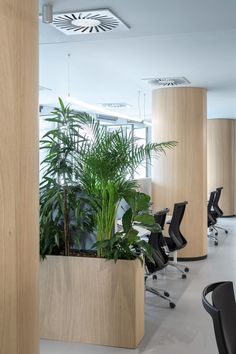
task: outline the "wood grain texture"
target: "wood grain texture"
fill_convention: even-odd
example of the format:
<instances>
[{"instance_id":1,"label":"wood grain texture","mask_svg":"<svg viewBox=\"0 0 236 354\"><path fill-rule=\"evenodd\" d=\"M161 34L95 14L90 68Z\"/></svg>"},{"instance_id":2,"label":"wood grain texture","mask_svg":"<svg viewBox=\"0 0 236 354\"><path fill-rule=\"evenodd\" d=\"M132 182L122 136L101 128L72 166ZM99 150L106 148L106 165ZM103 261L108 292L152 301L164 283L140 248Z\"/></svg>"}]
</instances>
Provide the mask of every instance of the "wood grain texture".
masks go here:
<instances>
[{"instance_id":1,"label":"wood grain texture","mask_svg":"<svg viewBox=\"0 0 236 354\"><path fill-rule=\"evenodd\" d=\"M207 137L206 100L206 90L198 88L168 88L153 91L153 142L157 142L169 140L177 140L178 146L172 150L167 152L167 156L153 161L152 176L152 196L154 204L154 210L158 210L166 207L170 208L170 215L172 212L174 203L187 200L188 203L181 228L184 235L189 244L181 251L177 253L179 257L196 257L205 256L207 252L207 169L206 161L207 151L206 139Z\"/></svg>"},{"instance_id":2,"label":"wood grain texture","mask_svg":"<svg viewBox=\"0 0 236 354\"><path fill-rule=\"evenodd\" d=\"M235 120L225 119L209 119L208 122L208 195L213 190L223 185L223 189L219 204L225 215L234 215L235 211L234 206L235 202L234 173L236 163L235 142Z\"/></svg>"},{"instance_id":3,"label":"wood grain texture","mask_svg":"<svg viewBox=\"0 0 236 354\"><path fill-rule=\"evenodd\" d=\"M38 5L36 0L2 0L0 15L0 36L1 40L0 61L0 105L1 109L0 120L0 213L0 354L37 354L39 350L38 305L38 227L38 105Z\"/></svg>"},{"instance_id":4,"label":"wood grain texture","mask_svg":"<svg viewBox=\"0 0 236 354\"><path fill-rule=\"evenodd\" d=\"M103 259L76 257L48 256L46 260L41 263L40 280L40 324L41 338L66 341L70 341L130 348L136 348L144 334L144 271L139 260L131 261L119 260L116 264L112 261L107 261Z\"/></svg>"}]
</instances>

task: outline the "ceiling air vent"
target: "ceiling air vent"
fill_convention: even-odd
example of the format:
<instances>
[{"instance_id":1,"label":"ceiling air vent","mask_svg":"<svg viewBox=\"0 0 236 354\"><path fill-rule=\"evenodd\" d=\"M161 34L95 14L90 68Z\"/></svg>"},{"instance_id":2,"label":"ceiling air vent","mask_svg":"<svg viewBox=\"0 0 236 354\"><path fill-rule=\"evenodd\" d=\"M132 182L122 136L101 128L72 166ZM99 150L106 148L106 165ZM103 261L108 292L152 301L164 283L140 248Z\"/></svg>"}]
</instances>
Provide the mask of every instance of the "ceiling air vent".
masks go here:
<instances>
[{"instance_id":1,"label":"ceiling air vent","mask_svg":"<svg viewBox=\"0 0 236 354\"><path fill-rule=\"evenodd\" d=\"M76 12L72 12L60 14L54 14L52 26L53 26L62 32L67 35L73 35L92 34L108 32L120 31L129 29L127 25L123 22L108 9L104 9L100 10L84 11Z\"/></svg>"},{"instance_id":2,"label":"ceiling air vent","mask_svg":"<svg viewBox=\"0 0 236 354\"><path fill-rule=\"evenodd\" d=\"M131 105L125 102L110 102L112 103L108 102L110 103L99 103L99 105L103 106L103 107L111 109L111 108L115 109L130 108L131 106Z\"/></svg>"},{"instance_id":3,"label":"ceiling air vent","mask_svg":"<svg viewBox=\"0 0 236 354\"><path fill-rule=\"evenodd\" d=\"M164 78L147 78L143 79L143 80L147 81L150 85L164 87L184 86L190 84L190 81L188 80L184 77L168 77Z\"/></svg>"}]
</instances>

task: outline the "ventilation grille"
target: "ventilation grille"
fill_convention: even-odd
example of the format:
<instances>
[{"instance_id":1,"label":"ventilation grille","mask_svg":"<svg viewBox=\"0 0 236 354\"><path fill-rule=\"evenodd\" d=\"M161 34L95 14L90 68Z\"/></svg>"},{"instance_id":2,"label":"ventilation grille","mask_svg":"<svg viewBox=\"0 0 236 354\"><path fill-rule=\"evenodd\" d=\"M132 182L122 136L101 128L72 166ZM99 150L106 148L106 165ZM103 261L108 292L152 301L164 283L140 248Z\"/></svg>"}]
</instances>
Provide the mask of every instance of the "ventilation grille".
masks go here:
<instances>
[{"instance_id":1,"label":"ventilation grille","mask_svg":"<svg viewBox=\"0 0 236 354\"><path fill-rule=\"evenodd\" d=\"M146 81L150 84L150 85L164 87L182 86L189 85L190 83L190 81L184 77L169 77L165 78L148 78L142 79Z\"/></svg>"},{"instance_id":2,"label":"ventilation grille","mask_svg":"<svg viewBox=\"0 0 236 354\"><path fill-rule=\"evenodd\" d=\"M110 102L112 103L108 102L110 103L100 103L98 104L106 108L120 109L125 108L131 108L131 105L125 102Z\"/></svg>"},{"instance_id":3,"label":"ventilation grille","mask_svg":"<svg viewBox=\"0 0 236 354\"><path fill-rule=\"evenodd\" d=\"M108 9L102 10L97 10L77 12L73 12L61 14L55 14L53 17L53 21L52 26L53 26L62 32L67 35L74 35L91 34L128 30L128 26L124 23Z\"/></svg>"}]
</instances>

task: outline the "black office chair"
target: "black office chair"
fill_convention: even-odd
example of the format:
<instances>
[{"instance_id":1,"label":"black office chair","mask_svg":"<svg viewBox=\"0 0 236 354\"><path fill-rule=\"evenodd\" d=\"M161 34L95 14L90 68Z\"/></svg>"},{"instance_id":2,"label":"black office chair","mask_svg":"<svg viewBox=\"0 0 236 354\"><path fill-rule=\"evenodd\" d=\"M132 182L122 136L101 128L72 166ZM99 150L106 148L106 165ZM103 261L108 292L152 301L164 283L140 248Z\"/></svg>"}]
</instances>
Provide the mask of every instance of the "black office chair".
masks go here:
<instances>
[{"instance_id":1,"label":"black office chair","mask_svg":"<svg viewBox=\"0 0 236 354\"><path fill-rule=\"evenodd\" d=\"M217 192L216 191L212 191L209 198L207 210L208 214L208 228L209 232L208 234L208 238L214 241L215 246L219 245L218 244L218 232L215 226L217 222L217 221L214 215L213 209L213 205L215 197Z\"/></svg>"},{"instance_id":2,"label":"black office chair","mask_svg":"<svg viewBox=\"0 0 236 354\"><path fill-rule=\"evenodd\" d=\"M178 203L174 203L174 208L171 221L169 227L169 237L164 237L170 253L174 253L184 248L187 244L187 242L180 230L180 226L183 218L186 206L189 203L186 201ZM183 280L187 277L186 272L189 272L189 268L182 264L180 265L179 263L175 262L169 261L169 265L174 267L179 271L181 272ZM184 270L180 268L184 266Z\"/></svg>"},{"instance_id":3,"label":"black office chair","mask_svg":"<svg viewBox=\"0 0 236 354\"><path fill-rule=\"evenodd\" d=\"M168 208L164 208L164 209L155 213L154 216L155 221L162 229L163 230L165 225L166 217L169 211L169 209Z\"/></svg>"},{"instance_id":4,"label":"black office chair","mask_svg":"<svg viewBox=\"0 0 236 354\"><path fill-rule=\"evenodd\" d=\"M217 190L216 191L215 198L214 199L212 209L213 207L213 215L216 220L224 215L224 214L220 207L219 206L219 202L221 195L221 193L223 189L223 187L219 187L215 189ZM217 229L221 229L221 230L225 231L226 234L228 234L228 230L217 225L215 225L216 230Z\"/></svg>"},{"instance_id":5,"label":"black office chair","mask_svg":"<svg viewBox=\"0 0 236 354\"><path fill-rule=\"evenodd\" d=\"M154 216L155 222L160 226L163 231L164 229L165 224L167 213L168 215L169 210L168 208L165 208L155 213ZM167 254L168 252L168 248L164 239L163 234L162 236L162 242L161 246ZM157 279L157 275L155 274L153 274L153 279Z\"/></svg>"},{"instance_id":6,"label":"black office chair","mask_svg":"<svg viewBox=\"0 0 236 354\"><path fill-rule=\"evenodd\" d=\"M155 273L165 268L169 263L169 259L163 248L164 241L163 236L161 232L152 232L149 236L149 244L152 246L153 250L153 257L154 263L150 262L146 257L145 262L145 267L147 271L145 277L145 290L160 297L161 298L169 302L169 306L173 309L176 306L172 299L169 296L171 295L166 291L167 290L154 288L147 285L147 281L149 277L155 275L154 272Z\"/></svg>"},{"instance_id":7,"label":"black office chair","mask_svg":"<svg viewBox=\"0 0 236 354\"><path fill-rule=\"evenodd\" d=\"M205 309L209 313L213 320L215 335L218 348L219 354L236 354L236 337L235 333L236 315L236 306L234 293L233 288L233 282L222 282L214 283L209 285L203 290L202 297L202 302ZM209 293L212 293L212 305L206 298Z\"/></svg>"}]
</instances>

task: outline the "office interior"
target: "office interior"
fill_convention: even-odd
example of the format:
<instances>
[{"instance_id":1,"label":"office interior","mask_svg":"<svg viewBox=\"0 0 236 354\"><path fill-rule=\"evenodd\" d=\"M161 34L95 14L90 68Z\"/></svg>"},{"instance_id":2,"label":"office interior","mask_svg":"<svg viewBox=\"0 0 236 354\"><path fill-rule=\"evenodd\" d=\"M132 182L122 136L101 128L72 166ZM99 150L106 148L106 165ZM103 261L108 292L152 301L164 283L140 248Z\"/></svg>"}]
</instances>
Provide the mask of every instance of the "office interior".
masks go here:
<instances>
[{"instance_id":1,"label":"office interior","mask_svg":"<svg viewBox=\"0 0 236 354\"><path fill-rule=\"evenodd\" d=\"M125 354L129 353L236 354L235 326L236 306L234 295L235 276L236 216L236 72L235 55L236 26L235 22L236 4L235 0L165 0L128 0L27 0L21 1L7 0L2 2L0 17L2 48L0 52L0 105L1 109L0 152L1 168L0 179L1 237L0 260L0 354Z\"/></svg>"}]
</instances>

